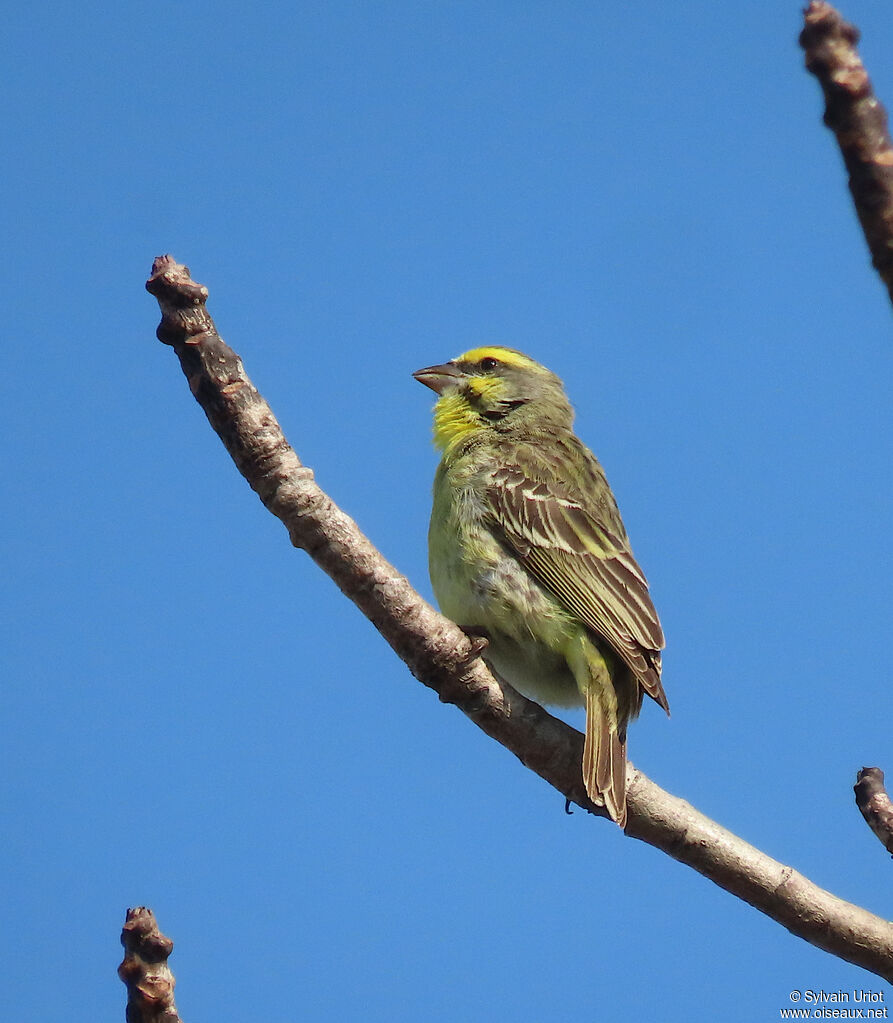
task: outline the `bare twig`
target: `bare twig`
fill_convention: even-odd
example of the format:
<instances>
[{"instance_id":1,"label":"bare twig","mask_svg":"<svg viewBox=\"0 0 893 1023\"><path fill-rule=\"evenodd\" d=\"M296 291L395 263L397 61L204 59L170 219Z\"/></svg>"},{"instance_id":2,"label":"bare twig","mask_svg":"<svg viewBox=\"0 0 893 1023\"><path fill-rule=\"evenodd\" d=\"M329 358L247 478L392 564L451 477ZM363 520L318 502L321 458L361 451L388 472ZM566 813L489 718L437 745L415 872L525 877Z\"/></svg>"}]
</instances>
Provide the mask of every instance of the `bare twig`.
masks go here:
<instances>
[{"instance_id":1,"label":"bare twig","mask_svg":"<svg viewBox=\"0 0 893 1023\"><path fill-rule=\"evenodd\" d=\"M586 797L581 774L583 735L493 678L465 634L425 602L318 486L285 439L272 411L250 382L237 355L222 342L204 306L208 291L191 280L188 269L167 256L156 259L147 289L157 297L163 314L157 336L174 348L193 393L243 475L269 510L285 523L293 544L304 549L363 611L419 680L437 692L442 700L458 705L474 722L569 799L595 811ZM839 899L759 851L660 788L630 765L627 834L656 846L743 899L816 946L893 981L893 924Z\"/></svg>"},{"instance_id":2,"label":"bare twig","mask_svg":"<svg viewBox=\"0 0 893 1023\"><path fill-rule=\"evenodd\" d=\"M893 301L893 147L888 130L886 112L874 94L868 74L855 48L859 38L858 30L844 20L834 8L823 0L812 0L804 14L805 26L800 36L808 70L815 75L822 87L826 103L824 122L835 134L849 174L849 185L859 219L871 253L873 264L886 285Z\"/></svg>"},{"instance_id":3,"label":"bare twig","mask_svg":"<svg viewBox=\"0 0 893 1023\"><path fill-rule=\"evenodd\" d=\"M854 788L857 806L871 829L888 851L893 855L893 804L884 786L884 772L878 768L868 767L860 770L857 776L857 782Z\"/></svg>"},{"instance_id":4,"label":"bare twig","mask_svg":"<svg viewBox=\"0 0 893 1023\"><path fill-rule=\"evenodd\" d=\"M167 962L173 948L173 942L159 931L154 914L146 906L128 910L120 941L125 949L125 957L118 969L119 978L127 985L128 999L126 1014L126 1023L181 1023L174 1001L175 980Z\"/></svg>"}]
</instances>

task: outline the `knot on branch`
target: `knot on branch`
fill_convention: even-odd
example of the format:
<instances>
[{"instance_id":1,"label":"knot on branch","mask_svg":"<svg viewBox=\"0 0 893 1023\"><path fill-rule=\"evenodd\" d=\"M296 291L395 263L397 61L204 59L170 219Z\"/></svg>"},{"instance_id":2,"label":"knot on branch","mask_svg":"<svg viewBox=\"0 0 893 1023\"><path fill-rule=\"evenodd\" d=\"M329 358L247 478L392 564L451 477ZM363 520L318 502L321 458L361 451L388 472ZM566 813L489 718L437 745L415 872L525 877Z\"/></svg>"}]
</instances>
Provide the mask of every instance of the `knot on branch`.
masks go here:
<instances>
[{"instance_id":1,"label":"knot on branch","mask_svg":"<svg viewBox=\"0 0 893 1023\"><path fill-rule=\"evenodd\" d=\"M212 321L205 308L209 293L208 288L191 280L189 267L178 263L171 255L161 255L153 261L151 277L146 282L146 290L158 300L163 318L156 332L157 339L172 346L178 343L199 343L202 334L216 332Z\"/></svg>"},{"instance_id":2,"label":"knot on branch","mask_svg":"<svg viewBox=\"0 0 893 1023\"><path fill-rule=\"evenodd\" d=\"M181 1023L174 1001L175 979L166 962L173 949L173 942L161 933L151 910L145 907L128 909L120 940L125 950L125 956L118 969L119 978L125 983L129 994L126 1015L127 1023Z\"/></svg>"}]
</instances>

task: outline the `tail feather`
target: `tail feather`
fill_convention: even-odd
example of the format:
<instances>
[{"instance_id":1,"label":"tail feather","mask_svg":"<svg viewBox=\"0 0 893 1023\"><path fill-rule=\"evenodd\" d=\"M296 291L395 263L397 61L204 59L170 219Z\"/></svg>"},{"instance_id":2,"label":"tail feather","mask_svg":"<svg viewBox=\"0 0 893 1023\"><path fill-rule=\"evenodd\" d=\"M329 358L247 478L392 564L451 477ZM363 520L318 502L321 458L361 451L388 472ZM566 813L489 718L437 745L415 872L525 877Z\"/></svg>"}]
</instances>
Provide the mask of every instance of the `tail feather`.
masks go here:
<instances>
[{"instance_id":1,"label":"tail feather","mask_svg":"<svg viewBox=\"0 0 893 1023\"><path fill-rule=\"evenodd\" d=\"M587 794L594 804L605 806L610 816L621 828L625 828L627 820L626 797L626 726L641 704L642 692L638 680L610 651L603 650L584 633L567 647L566 657L584 701L586 712L586 726L582 773Z\"/></svg>"},{"instance_id":2,"label":"tail feather","mask_svg":"<svg viewBox=\"0 0 893 1023\"><path fill-rule=\"evenodd\" d=\"M587 793L594 803L605 806L612 818L621 828L625 828L627 820L626 799L626 738L621 739L616 723L602 705L598 688L590 683L585 692L586 727L583 762L583 776Z\"/></svg>"}]
</instances>

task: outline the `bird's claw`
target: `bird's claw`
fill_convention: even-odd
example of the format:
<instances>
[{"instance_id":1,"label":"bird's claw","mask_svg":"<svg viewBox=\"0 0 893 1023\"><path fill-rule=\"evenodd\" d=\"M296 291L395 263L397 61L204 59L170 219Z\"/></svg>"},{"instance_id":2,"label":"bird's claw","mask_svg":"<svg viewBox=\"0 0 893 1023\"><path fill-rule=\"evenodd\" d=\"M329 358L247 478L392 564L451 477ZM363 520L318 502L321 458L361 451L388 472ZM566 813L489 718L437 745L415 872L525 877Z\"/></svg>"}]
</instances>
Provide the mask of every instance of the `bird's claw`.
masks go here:
<instances>
[{"instance_id":1,"label":"bird's claw","mask_svg":"<svg viewBox=\"0 0 893 1023\"><path fill-rule=\"evenodd\" d=\"M477 626L460 626L470 641L471 645L471 649L468 659L469 663L479 657L488 646L490 641L486 630Z\"/></svg>"}]
</instances>

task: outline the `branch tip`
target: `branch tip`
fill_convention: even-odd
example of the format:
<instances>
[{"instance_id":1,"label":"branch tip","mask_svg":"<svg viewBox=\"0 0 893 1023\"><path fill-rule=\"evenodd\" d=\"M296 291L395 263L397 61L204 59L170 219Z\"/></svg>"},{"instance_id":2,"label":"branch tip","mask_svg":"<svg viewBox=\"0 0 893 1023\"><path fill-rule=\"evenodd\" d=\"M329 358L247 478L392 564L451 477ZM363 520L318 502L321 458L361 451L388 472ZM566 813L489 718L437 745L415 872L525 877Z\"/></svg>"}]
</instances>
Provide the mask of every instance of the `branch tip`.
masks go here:
<instances>
[{"instance_id":1,"label":"branch tip","mask_svg":"<svg viewBox=\"0 0 893 1023\"><path fill-rule=\"evenodd\" d=\"M804 10L804 28L800 37L801 46L805 49L809 46L814 46L819 39L836 40L855 46L860 40L861 35L858 28L845 20L835 8L824 0L812 0Z\"/></svg>"},{"instance_id":2,"label":"branch tip","mask_svg":"<svg viewBox=\"0 0 893 1023\"><path fill-rule=\"evenodd\" d=\"M804 51L806 67L819 81L825 98L824 123L834 132L849 175L849 187L874 265L893 299L893 144L889 134L886 111L876 97L868 74L856 48L860 35L858 29L846 21L832 5L822 0L813 0L804 11L804 27L798 40Z\"/></svg>"},{"instance_id":3,"label":"branch tip","mask_svg":"<svg viewBox=\"0 0 893 1023\"><path fill-rule=\"evenodd\" d=\"M181 1023L174 1001L175 979L166 962L173 949L173 942L160 932L153 911L146 907L128 909L121 935L121 942L126 951L117 973L127 987L128 1001L126 1016L128 1023Z\"/></svg>"},{"instance_id":4,"label":"branch tip","mask_svg":"<svg viewBox=\"0 0 893 1023\"><path fill-rule=\"evenodd\" d=\"M858 773L854 790L856 803L866 822L872 831L888 851L893 855L893 804L885 788L883 771L875 767L863 767Z\"/></svg>"},{"instance_id":5,"label":"branch tip","mask_svg":"<svg viewBox=\"0 0 893 1023\"><path fill-rule=\"evenodd\" d=\"M179 263L170 255L163 255L155 258L150 276L145 285L147 291L157 299L162 315L162 320L155 334L161 342L174 347L184 344L197 344L205 334L216 335L216 329L204 306L210 294L208 288L192 280L189 268Z\"/></svg>"}]
</instances>

